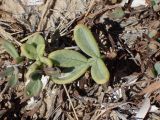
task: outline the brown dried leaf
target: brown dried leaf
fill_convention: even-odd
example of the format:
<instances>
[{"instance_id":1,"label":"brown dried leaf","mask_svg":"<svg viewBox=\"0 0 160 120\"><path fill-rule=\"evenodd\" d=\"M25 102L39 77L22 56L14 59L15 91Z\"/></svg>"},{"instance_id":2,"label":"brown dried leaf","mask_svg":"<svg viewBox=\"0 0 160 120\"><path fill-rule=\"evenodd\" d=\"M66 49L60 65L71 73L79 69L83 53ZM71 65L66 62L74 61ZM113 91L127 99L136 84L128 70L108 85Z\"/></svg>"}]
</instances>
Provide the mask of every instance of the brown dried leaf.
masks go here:
<instances>
[{"instance_id":1,"label":"brown dried leaf","mask_svg":"<svg viewBox=\"0 0 160 120\"><path fill-rule=\"evenodd\" d=\"M138 94L141 95L148 93L151 93L155 91L160 88L160 82L155 82L151 84L144 89L143 89L141 93Z\"/></svg>"}]
</instances>

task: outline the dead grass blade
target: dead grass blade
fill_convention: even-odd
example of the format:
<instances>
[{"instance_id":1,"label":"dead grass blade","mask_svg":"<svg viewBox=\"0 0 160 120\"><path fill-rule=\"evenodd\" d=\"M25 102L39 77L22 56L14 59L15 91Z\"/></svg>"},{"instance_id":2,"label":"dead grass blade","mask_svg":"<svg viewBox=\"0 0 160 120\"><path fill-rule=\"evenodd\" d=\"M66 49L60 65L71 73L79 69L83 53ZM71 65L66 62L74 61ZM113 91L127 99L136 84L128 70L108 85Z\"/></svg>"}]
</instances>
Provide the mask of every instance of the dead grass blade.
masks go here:
<instances>
[{"instance_id":1,"label":"dead grass blade","mask_svg":"<svg viewBox=\"0 0 160 120\"><path fill-rule=\"evenodd\" d=\"M66 86L63 84L63 86L67 95L68 98L72 108L75 116L76 120L79 120L76 113L75 109L72 103L71 99L67 90Z\"/></svg>"},{"instance_id":2,"label":"dead grass blade","mask_svg":"<svg viewBox=\"0 0 160 120\"><path fill-rule=\"evenodd\" d=\"M12 37L10 33L6 32L3 28L3 27L0 26L0 36L5 39L7 40L8 39L15 43L19 46L21 46L21 43L16 40L16 39Z\"/></svg>"},{"instance_id":3,"label":"dead grass blade","mask_svg":"<svg viewBox=\"0 0 160 120\"><path fill-rule=\"evenodd\" d=\"M96 0L92 0L90 3L89 8L86 14L85 13L85 17L86 17L96 4Z\"/></svg>"},{"instance_id":4,"label":"dead grass blade","mask_svg":"<svg viewBox=\"0 0 160 120\"><path fill-rule=\"evenodd\" d=\"M149 94L155 91L160 88L160 82L157 82L157 81L153 83L148 86L144 89L143 89L141 93L139 93L139 95L143 95L144 94L149 93Z\"/></svg>"},{"instance_id":5,"label":"dead grass blade","mask_svg":"<svg viewBox=\"0 0 160 120\"><path fill-rule=\"evenodd\" d=\"M95 118L92 117L93 120L99 120L100 116L102 116L106 111L106 109L102 110L97 110L96 112L96 116L93 117Z\"/></svg>"},{"instance_id":6,"label":"dead grass blade","mask_svg":"<svg viewBox=\"0 0 160 120\"><path fill-rule=\"evenodd\" d=\"M46 22L47 16L46 18L47 14L47 11L49 11L51 6L54 5L52 4L56 2L56 0L47 0L43 10L42 14L38 27L37 31L42 31L44 26Z\"/></svg>"}]
</instances>

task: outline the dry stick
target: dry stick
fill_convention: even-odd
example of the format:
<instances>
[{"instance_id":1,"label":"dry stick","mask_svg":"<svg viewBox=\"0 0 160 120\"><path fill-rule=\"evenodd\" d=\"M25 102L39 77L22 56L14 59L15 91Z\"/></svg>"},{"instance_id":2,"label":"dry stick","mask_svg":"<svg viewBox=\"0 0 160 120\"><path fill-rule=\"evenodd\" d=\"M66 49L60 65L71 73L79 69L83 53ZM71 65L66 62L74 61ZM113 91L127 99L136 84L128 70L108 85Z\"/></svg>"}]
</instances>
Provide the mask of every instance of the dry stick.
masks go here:
<instances>
[{"instance_id":1,"label":"dry stick","mask_svg":"<svg viewBox=\"0 0 160 120\"><path fill-rule=\"evenodd\" d=\"M28 8L26 7L25 6L22 2L22 0L17 0L17 1L21 7L22 7L25 12L28 11L26 9Z\"/></svg>"},{"instance_id":2,"label":"dry stick","mask_svg":"<svg viewBox=\"0 0 160 120\"><path fill-rule=\"evenodd\" d=\"M68 20L67 19L66 17L70 15L65 16L65 17L60 13L59 13L62 17L63 19L61 23L60 21L60 23L56 29L59 29L60 31L60 35L63 36L67 33L66 32L70 26L74 23L77 18L75 18L68 23L67 24L64 29L62 26L64 26L64 20ZM51 11L53 11L58 12L55 10L51 9Z\"/></svg>"},{"instance_id":3,"label":"dry stick","mask_svg":"<svg viewBox=\"0 0 160 120\"><path fill-rule=\"evenodd\" d=\"M75 109L72 103L71 99L67 90L66 86L63 84L63 86L67 95L68 98L72 108L75 116L76 118L76 120L79 120L76 113Z\"/></svg>"},{"instance_id":4,"label":"dry stick","mask_svg":"<svg viewBox=\"0 0 160 120\"><path fill-rule=\"evenodd\" d=\"M98 120L100 116L104 114L106 112L105 108L104 110L101 110L100 114L97 115L94 119L94 120Z\"/></svg>"},{"instance_id":5,"label":"dry stick","mask_svg":"<svg viewBox=\"0 0 160 120\"><path fill-rule=\"evenodd\" d=\"M96 0L92 0L94 1L90 1L92 2L90 3L89 8L86 14L85 13L85 17L88 16L88 15L93 8L96 3Z\"/></svg>"},{"instance_id":6,"label":"dry stick","mask_svg":"<svg viewBox=\"0 0 160 120\"><path fill-rule=\"evenodd\" d=\"M121 5L122 4L118 4L114 5L110 5L112 6L108 5L107 5L102 9L95 13L87 15L88 16L92 16L90 17L94 18L99 15L104 13L109 10L113 9L117 7L120 7Z\"/></svg>"},{"instance_id":7,"label":"dry stick","mask_svg":"<svg viewBox=\"0 0 160 120\"><path fill-rule=\"evenodd\" d=\"M94 119L94 120L98 120L98 118L108 111L113 109L127 104L131 104L136 105L135 103L130 102L126 102L124 103L120 103L110 107L103 110L101 110L101 113L97 115Z\"/></svg>"},{"instance_id":8,"label":"dry stick","mask_svg":"<svg viewBox=\"0 0 160 120\"><path fill-rule=\"evenodd\" d=\"M43 28L44 22L47 22L45 21L46 19L48 8L49 10L53 2L56 2L56 0L47 0L47 2L46 3L43 11L42 14L40 21L38 25L38 27L37 31L41 31Z\"/></svg>"},{"instance_id":9,"label":"dry stick","mask_svg":"<svg viewBox=\"0 0 160 120\"><path fill-rule=\"evenodd\" d=\"M65 33L70 26L75 22L76 18L74 19L67 24L65 29L60 32L61 36L65 35Z\"/></svg>"},{"instance_id":10,"label":"dry stick","mask_svg":"<svg viewBox=\"0 0 160 120\"><path fill-rule=\"evenodd\" d=\"M35 35L39 33L42 33L40 32L36 32L32 34L27 36L27 37L24 38L19 41L23 42L26 41L26 40Z\"/></svg>"},{"instance_id":11,"label":"dry stick","mask_svg":"<svg viewBox=\"0 0 160 120\"><path fill-rule=\"evenodd\" d=\"M12 37L10 33L6 32L0 25L0 33L1 37L5 38L3 39L8 39L14 42L19 46L23 45L22 44L16 40L16 39Z\"/></svg>"}]
</instances>

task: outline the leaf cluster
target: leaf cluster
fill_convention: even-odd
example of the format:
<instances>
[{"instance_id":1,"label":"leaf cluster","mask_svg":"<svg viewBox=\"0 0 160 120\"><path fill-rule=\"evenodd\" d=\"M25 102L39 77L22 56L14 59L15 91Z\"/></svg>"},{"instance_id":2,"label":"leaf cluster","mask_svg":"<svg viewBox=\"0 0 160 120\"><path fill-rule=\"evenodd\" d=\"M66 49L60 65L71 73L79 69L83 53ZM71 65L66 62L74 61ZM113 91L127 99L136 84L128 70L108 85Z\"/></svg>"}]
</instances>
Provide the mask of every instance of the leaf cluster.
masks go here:
<instances>
[{"instance_id":1,"label":"leaf cluster","mask_svg":"<svg viewBox=\"0 0 160 120\"><path fill-rule=\"evenodd\" d=\"M101 58L100 51L97 43L94 37L91 32L85 25L79 24L74 29L74 39L76 43L83 52L87 55L89 55L87 59L85 56L78 52L73 50L67 50L65 49L53 51L54 52L49 53L48 57L44 56L45 52L45 41L43 37L39 34L35 34L34 36L28 38L28 39L21 47L21 55L19 55L15 47L10 42L6 41L4 41L3 45L5 49L17 62L17 63L21 62L23 57L24 57L31 60L36 62L33 62L28 68L28 70L26 74L26 79L30 79L30 81L27 85L26 88L26 92L28 96L34 96L38 94L42 87L42 83L41 81L42 73L38 70L42 70L44 65L48 66L48 68L52 68L55 66L57 66L64 69L56 74L55 74L54 70L46 73L50 76L50 77L52 81L58 84L67 84L72 82L82 76L90 66L91 68L91 75L94 81L99 84L103 84L107 82L109 79L110 75L108 70L105 64Z\"/></svg>"}]
</instances>

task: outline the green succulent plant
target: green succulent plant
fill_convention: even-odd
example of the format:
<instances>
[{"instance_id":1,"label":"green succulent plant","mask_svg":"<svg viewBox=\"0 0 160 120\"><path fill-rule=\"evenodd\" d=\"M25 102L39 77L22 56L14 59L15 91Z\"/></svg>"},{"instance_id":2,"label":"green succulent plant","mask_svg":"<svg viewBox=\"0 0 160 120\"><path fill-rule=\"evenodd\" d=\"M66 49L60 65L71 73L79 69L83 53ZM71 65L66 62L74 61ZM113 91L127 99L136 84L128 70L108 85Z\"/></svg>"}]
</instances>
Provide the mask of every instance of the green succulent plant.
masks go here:
<instances>
[{"instance_id":1,"label":"green succulent plant","mask_svg":"<svg viewBox=\"0 0 160 120\"><path fill-rule=\"evenodd\" d=\"M52 63L51 60L50 60L46 57L43 56L45 52L45 42L43 37L39 34L35 34L35 35L29 38L26 43L24 43L21 47L21 52L22 56L24 56L30 59L34 60L39 61L49 66L50 67L52 67Z\"/></svg>"},{"instance_id":2,"label":"green succulent plant","mask_svg":"<svg viewBox=\"0 0 160 120\"><path fill-rule=\"evenodd\" d=\"M43 85L41 80L42 74L40 71L36 70L35 71L31 73L30 77L30 81L27 85L25 89L25 91L26 95L31 97L34 96L38 95L41 90Z\"/></svg>"},{"instance_id":3,"label":"green succulent plant","mask_svg":"<svg viewBox=\"0 0 160 120\"><path fill-rule=\"evenodd\" d=\"M48 67L52 67L53 66L52 62L49 58L45 57L44 58L45 48L45 42L43 37L39 34L35 34L35 35L29 38L28 39L21 47L21 55L24 56L29 59L34 60L36 61L28 67L28 70L25 76L27 77L25 78L30 80L26 87L25 91L27 96L36 96L40 91L42 87L42 83L41 79L42 75L41 76L38 70L42 69L42 68L44 64L48 66Z\"/></svg>"},{"instance_id":4,"label":"green succulent plant","mask_svg":"<svg viewBox=\"0 0 160 120\"><path fill-rule=\"evenodd\" d=\"M40 77L36 77L32 78L34 72L35 75L36 73L36 71L42 68L43 64L48 65L46 66L52 67L52 62L49 58L45 57L44 58L45 48L45 42L43 38L40 34L39 35L38 33L33 36L28 38L28 39L25 43L21 45L21 57L18 53L16 49L12 43L6 40L4 40L2 41L2 45L9 54L15 59L16 63L18 63L22 62L22 58L26 57L27 58L33 60L35 60L35 62L31 64L28 68L28 70L26 74L25 75L26 79L30 79L30 81L27 85L25 90L27 95L30 96L34 96L40 92L38 92L42 87L42 83ZM12 86L16 84L18 79L17 74L13 74L10 78L8 82L8 85Z\"/></svg>"},{"instance_id":5,"label":"green succulent plant","mask_svg":"<svg viewBox=\"0 0 160 120\"><path fill-rule=\"evenodd\" d=\"M70 83L77 79L84 74L89 67L91 67L91 74L94 81L99 84L103 84L107 82L108 81L110 76L109 72L102 59L100 53L97 42L96 41L90 30L84 25L82 24L78 24L74 29L74 38L76 43L83 52L87 54L87 55L91 57L88 60L86 57L79 53L75 51L71 50L61 50L55 51L50 53L48 57L51 59L54 64L60 67L63 67L64 69L60 75L55 77L56 76L51 76L51 78L55 83L60 84L65 84Z\"/></svg>"},{"instance_id":6,"label":"green succulent plant","mask_svg":"<svg viewBox=\"0 0 160 120\"><path fill-rule=\"evenodd\" d=\"M12 43L7 40L5 40L1 39L1 44L2 46L5 50L7 52L12 56L16 63L19 63L23 61L23 57L20 56L17 51L15 47Z\"/></svg>"},{"instance_id":7,"label":"green succulent plant","mask_svg":"<svg viewBox=\"0 0 160 120\"><path fill-rule=\"evenodd\" d=\"M42 80L41 82L42 73L38 71L41 71L46 64L48 68L52 68L53 66L57 66L63 69L61 70L63 71L58 71L58 72L51 69L51 71L46 72L51 78L52 81L58 84L67 84L72 82L82 76L90 66L91 68L91 75L94 81L99 84L103 84L107 82L109 79L110 75L108 70L106 66L101 57L99 48L97 43L93 35L89 29L84 25L82 24L78 24L74 29L74 39L76 43L83 52L84 53L89 56L88 57L88 58L83 55L77 51L64 49L60 50L52 51L54 52L49 53L48 57L44 57L45 49L45 43L44 39L41 35L37 33L32 36L27 38L27 40L21 47L21 57L18 53L14 45L7 41L3 42L3 45L6 50L14 59L18 60L23 57L22 56L32 60L33 61L34 61L28 68L28 70L26 74L25 73L26 79L30 79L30 81L27 85L25 90L27 95L31 97L31 96L35 96L38 94L42 87ZM15 86L15 80L14 82L10 81L11 84L12 82ZM18 79L17 76L16 79ZM12 78L13 79L14 75Z\"/></svg>"},{"instance_id":8,"label":"green succulent plant","mask_svg":"<svg viewBox=\"0 0 160 120\"><path fill-rule=\"evenodd\" d=\"M33 60L37 60L28 68L28 72L26 74L26 78L29 79L29 75L36 70L42 66L42 64L46 64L47 66L52 67L52 65L53 65L51 60L46 57L44 57L45 49L45 43L44 39L41 35L37 33L38 34L36 34L33 36L29 38L28 39L26 42L27 43L22 44L21 49L21 55L26 57L27 58Z\"/></svg>"}]
</instances>

